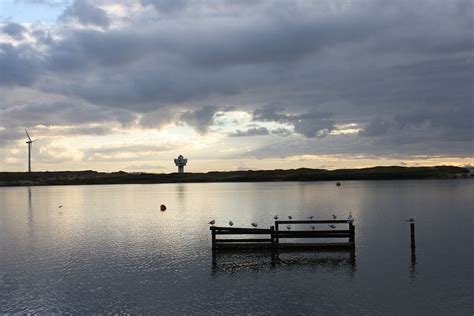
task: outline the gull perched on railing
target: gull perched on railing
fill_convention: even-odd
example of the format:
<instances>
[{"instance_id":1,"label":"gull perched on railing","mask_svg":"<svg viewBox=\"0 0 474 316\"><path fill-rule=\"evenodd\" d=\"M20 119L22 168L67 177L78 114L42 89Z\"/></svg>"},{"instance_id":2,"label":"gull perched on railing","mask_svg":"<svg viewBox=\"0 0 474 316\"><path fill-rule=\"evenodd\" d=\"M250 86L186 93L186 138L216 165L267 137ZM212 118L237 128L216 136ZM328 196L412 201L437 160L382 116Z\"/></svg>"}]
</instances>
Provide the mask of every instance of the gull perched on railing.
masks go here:
<instances>
[{"instance_id":1,"label":"gull perched on railing","mask_svg":"<svg viewBox=\"0 0 474 316\"><path fill-rule=\"evenodd\" d=\"M258 227L258 224L256 223L252 223L250 224L254 227Z\"/></svg>"},{"instance_id":2,"label":"gull perched on railing","mask_svg":"<svg viewBox=\"0 0 474 316\"><path fill-rule=\"evenodd\" d=\"M207 224L214 225L216 223L215 219L213 219Z\"/></svg>"},{"instance_id":3,"label":"gull perched on railing","mask_svg":"<svg viewBox=\"0 0 474 316\"><path fill-rule=\"evenodd\" d=\"M348 221L351 225L354 221L354 219L352 215L352 212L349 212L349 216L347 218Z\"/></svg>"},{"instance_id":4,"label":"gull perched on railing","mask_svg":"<svg viewBox=\"0 0 474 316\"><path fill-rule=\"evenodd\" d=\"M334 214L332 214L333 219L337 219L337 216Z\"/></svg>"},{"instance_id":5,"label":"gull perched on railing","mask_svg":"<svg viewBox=\"0 0 474 316\"><path fill-rule=\"evenodd\" d=\"M230 221L229 222L230 227L231 226L235 225L234 224L232 220Z\"/></svg>"},{"instance_id":6,"label":"gull perched on railing","mask_svg":"<svg viewBox=\"0 0 474 316\"><path fill-rule=\"evenodd\" d=\"M315 217L311 215L311 216L306 217L308 218L306 219L311 220Z\"/></svg>"},{"instance_id":7,"label":"gull perched on railing","mask_svg":"<svg viewBox=\"0 0 474 316\"><path fill-rule=\"evenodd\" d=\"M279 216L277 215L275 215L274 218L276 220L278 220Z\"/></svg>"},{"instance_id":8,"label":"gull perched on railing","mask_svg":"<svg viewBox=\"0 0 474 316\"><path fill-rule=\"evenodd\" d=\"M288 219L292 220L294 218L292 216L288 216Z\"/></svg>"},{"instance_id":9,"label":"gull perched on railing","mask_svg":"<svg viewBox=\"0 0 474 316\"><path fill-rule=\"evenodd\" d=\"M287 229L290 230L291 229L291 225L287 225Z\"/></svg>"},{"instance_id":10,"label":"gull perched on railing","mask_svg":"<svg viewBox=\"0 0 474 316\"><path fill-rule=\"evenodd\" d=\"M412 223L416 222L415 221L415 217L413 217L411 218L405 220Z\"/></svg>"},{"instance_id":11,"label":"gull perched on railing","mask_svg":"<svg viewBox=\"0 0 474 316\"><path fill-rule=\"evenodd\" d=\"M327 226L331 227L329 228L335 229L336 227L336 225L332 224Z\"/></svg>"}]
</instances>

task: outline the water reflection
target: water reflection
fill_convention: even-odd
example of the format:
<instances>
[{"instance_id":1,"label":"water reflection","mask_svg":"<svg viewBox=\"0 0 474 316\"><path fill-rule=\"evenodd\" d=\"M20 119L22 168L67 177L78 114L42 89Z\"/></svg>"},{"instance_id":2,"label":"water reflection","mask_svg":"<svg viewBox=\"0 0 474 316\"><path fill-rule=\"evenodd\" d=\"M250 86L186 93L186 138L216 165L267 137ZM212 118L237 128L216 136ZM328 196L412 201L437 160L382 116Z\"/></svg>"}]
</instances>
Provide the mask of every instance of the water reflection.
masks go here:
<instances>
[{"instance_id":1,"label":"water reflection","mask_svg":"<svg viewBox=\"0 0 474 316\"><path fill-rule=\"evenodd\" d=\"M412 282L416 281L416 267L417 263L416 254L416 247L411 246L411 257L410 274L410 278Z\"/></svg>"},{"instance_id":2,"label":"water reflection","mask_svg":"<svg viewBox=\"0 0 474 316\"><path fill-rule=\"evenodd\" d=\"M183 199L185 196L187 188L187 185L182 183L178 183L180 184L176 184L176 191L179 199Z\"/></svg>"},{"instance_id":3,"label":"water reflection","mask_svg":"<svg viewBox=\"0 0 474 316\"><path fill-rule=\"evenodd\" d=\"M34 234L34 222L33 215L32 196L31 187L27 187L28 193L28 221L27 219L28 225L28 233L29 239L30 241Z\"/></svg>"},{"instance_id":4,"label":"water reflection","mask_svg":"<svg viewBox=\"0 0 474 316\"><path fill-rule=\"evenodd\" d=\"M225 273L236 273L254 271L260 271L278 269L290 269L302 267L307 268L313 268L327 270L347 270L352 277L356 271L356 256L354 250L346 250L317 252L311 251L307 252L283 250L267 251L243 250L227 250L225 251L212 251L212 274Z\"/></svg>"},{"instance_id":5,"label":"water reflection","mask_svg":"<svg viewBox=\"0 0 474 316\"><path fill-rule=\"evenodd\" d=\"M415 223L411 221L410 226L410 235L411 259L410 278L413 283L416 279L416 263L417 265L416 258L416 250L415 231Z\"/></svg>"}]
</instances>

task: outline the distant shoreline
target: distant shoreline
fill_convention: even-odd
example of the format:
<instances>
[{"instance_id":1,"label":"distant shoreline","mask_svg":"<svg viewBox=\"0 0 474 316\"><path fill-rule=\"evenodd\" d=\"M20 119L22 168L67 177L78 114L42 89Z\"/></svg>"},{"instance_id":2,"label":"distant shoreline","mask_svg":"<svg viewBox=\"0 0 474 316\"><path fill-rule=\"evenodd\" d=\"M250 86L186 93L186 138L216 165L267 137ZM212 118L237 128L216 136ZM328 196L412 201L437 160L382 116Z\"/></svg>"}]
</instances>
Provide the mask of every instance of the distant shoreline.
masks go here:
<instances>
[{"instance_id":1,"label":"distant shoreline","mask_svg":"<svg viewBox=\"0 0 474 316\"><path fill-rule=\"evenodd\" d=\"M175 173L165 174L116 172L108 173L89 170L85 171L64 171L42 172L0 172L0 186L27 186L50 185L83 185L106 184L187 183L232 182L273 182L296 181L332 181L355 180L397 180L420 179L442 179L473 178L473 174L470 173L469 169L451 166L423 167L394 167L377 167L357 169L342 169L332 170L303 168L286 170L231 171L199 173L185 173L181 174Z\"/></svg>"}]
</instances>

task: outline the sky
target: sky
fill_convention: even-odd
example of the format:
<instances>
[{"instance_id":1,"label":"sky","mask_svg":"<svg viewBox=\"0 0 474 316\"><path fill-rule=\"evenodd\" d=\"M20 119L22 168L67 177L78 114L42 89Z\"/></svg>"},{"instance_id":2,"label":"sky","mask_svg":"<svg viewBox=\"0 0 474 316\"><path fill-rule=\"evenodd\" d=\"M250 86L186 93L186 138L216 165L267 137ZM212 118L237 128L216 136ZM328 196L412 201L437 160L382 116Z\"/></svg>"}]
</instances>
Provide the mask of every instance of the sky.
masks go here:
<instances>
[{"instance_id":1,"label":"sky","mask_svg":"<svg viewBox=\"0 0 474 316\"><path fill-rule=\"evenodd\" d=\"M181 154L188 158L187 171L312 168L338 169L389 165L408 166L457 165L474 165L474 0L433 1L429 0L376 1L372 0L259 1L255 0L214 1L150 0L0 0L0 171L26 171L27 165L26 128L35 141L32 147L32 171L85 170L169 173L177 170L172 159Z\"/></svg>"}]
</instances>

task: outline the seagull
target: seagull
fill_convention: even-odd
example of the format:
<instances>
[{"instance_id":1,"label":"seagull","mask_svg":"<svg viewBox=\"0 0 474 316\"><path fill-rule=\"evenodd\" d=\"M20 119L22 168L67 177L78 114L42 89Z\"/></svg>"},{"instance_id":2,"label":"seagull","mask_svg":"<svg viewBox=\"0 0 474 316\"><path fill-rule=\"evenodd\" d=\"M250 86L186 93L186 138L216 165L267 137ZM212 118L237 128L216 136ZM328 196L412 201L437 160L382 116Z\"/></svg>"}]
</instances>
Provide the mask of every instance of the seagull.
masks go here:
<instances>
[{"instance_id":1,"label":"seagull","mask_svg":"<svg viewBox=\"0 0 474 316\"><path fill-rule=\"evenodd\" d=\"M214 220L216 219L213 219L207 224L214 225L216 221Z\"/></svg>"},{"instance_id":2,"label":"seagull","mask_svg":"<svg viewBox=\"0 0 474 316\"><path fill-rule=\"evenodd\" d=\"M332 224L327 226L331 227L333 229L337 228L336 227L336 225Z\"/></svg>"},{"instance_id":3,"label":"seagull","mask_svg":"<svg viewBox=\"0 0 474 316\"><path fill-rule=\"evenodd\" d=\"M232 226L234 225L233 221L229 221L229 225Z\"/></svg>"},{"instance_id":4,"label":"seagull","mask_svg":"<svg viewBox=\"0 0 474 316\"><path fill-rule=\"evenodd\" d=\"M315 226L311 226L311 229L314 230L315 230L316 227Z\"/></svg>"},{"instance_id":5,"label":"seagull","mask_svg":"<svg viewBox=\"0 0 474 316\"><path fill-rule=\"evenodd\" d=\"M62 208L63 206L64 205L59 205L58 208Z\"/></svg>"},{"instance_id":6,"label":"seagull","mask_svg":"<svg viewBox=\"0 0 474 316\"><path fill-rule=\"evenodd\" d=\"M411 218L405 220L412 223L416 222L415 221L415 217L413 217Z\"/></svg>"},{"instance_id":7,"label":"seagull","mask_svg":"<svg viewBox=\"0 0 474 316\"><path fill-rule=\"evenodd\" d=\"M250 224L254 227L258 227L258 224L256 223L252 223Z\"/></svg>"},{"instance_id":8,"label":"seagull","mask_svg":"<svg viewBox=\"0 0 474 316\"><path fill-rule=\"evenodd\" d=\"M292 216L288 216L288 217L291 221L293 218Z\"/></svg>"},{"instance_id":9,"label":"seagull","mask_svg":"<svg viewBox=\"0 0 474 316\"><path fill-rule=\"evenodd\" d=\"M278 220L279 216L277 215L275 215L274 218L276 220Z\"/></svg>"},{"instance_id":10,"label":"seagull","mask_svg":"<svg viewBox=\"0 0 474 316\"><path fill-rule=\"evenodd\" d=\"M287 229L290 230L291 229L291 225L287 225Z\"/></svg>"},{"instance_id":11,"label":"seagull","mask_svg":"<svg viewBox=\"0 0 474 316\"><path fill-rule=\"evenodd\" d=\"M333 219L337 219L337 216L334 214L332 215Z\"/></svg>"},{"instance_id":12,"label":"seagull","mask_svg":"<svg viewBox=\"0 0 474 316\"><path fill-rule=\"evenodd\" d=\"M311 220L315 217L314 216L311 216L307 217L307 219Z\"/></svg>"}]
</instances>

